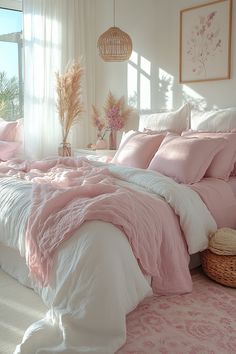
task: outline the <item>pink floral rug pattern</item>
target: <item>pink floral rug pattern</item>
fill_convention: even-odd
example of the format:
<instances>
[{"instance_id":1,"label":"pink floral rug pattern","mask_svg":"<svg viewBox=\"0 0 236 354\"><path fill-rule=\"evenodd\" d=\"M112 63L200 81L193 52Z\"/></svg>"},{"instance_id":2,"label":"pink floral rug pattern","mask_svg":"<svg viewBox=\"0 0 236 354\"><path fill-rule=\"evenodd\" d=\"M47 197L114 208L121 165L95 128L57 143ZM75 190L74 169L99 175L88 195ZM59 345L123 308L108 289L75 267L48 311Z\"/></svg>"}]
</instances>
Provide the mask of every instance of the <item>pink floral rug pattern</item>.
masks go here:
<instances>
[{"instance_id":1,"label":"pink floral rug pattern","mask_svg":"<svg viewBox=\"0 0 236 354\"><path fill-rule=\"evenodd\" d=\"M154 296L146 299L131 313L127 316L127 342L116 354L236 354L236 289L234 289L222 286L212 281L203 274L195 274L193 277L193 292L190 294L162 297Z\"/></svg>"}]
</instances>

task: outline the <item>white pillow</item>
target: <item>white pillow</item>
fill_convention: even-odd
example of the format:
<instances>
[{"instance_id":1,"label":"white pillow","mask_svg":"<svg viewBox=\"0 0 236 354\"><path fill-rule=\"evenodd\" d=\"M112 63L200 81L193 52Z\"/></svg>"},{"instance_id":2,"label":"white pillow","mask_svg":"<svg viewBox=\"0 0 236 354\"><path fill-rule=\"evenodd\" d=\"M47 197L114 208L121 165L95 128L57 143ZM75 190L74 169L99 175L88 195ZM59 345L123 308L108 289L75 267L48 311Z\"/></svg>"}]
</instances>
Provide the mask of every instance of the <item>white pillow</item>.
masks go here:
<instances>
[{"instance_id":1,"label":"white pillow","mask_svg":"<svg viewBox=\"0 0 236 354\"><path fill-rule=\"evenodd\" d=\"M139 131L143 131L145 128L148 129L153 130L157 132L169 131L174 132L180 134L183 130L189 129L190 113L191 109L188 103L181 106L177 111L162 112L156 113L146 116L140 117L139 127Z\"/></svg>"},{"instance_id":2,"label":"white pillow","mask_svg":"<svg viewBox=\"0 0 236 354\"><path fill-rule=\"evenodd\" d=\"M205 111L193 111L191 115L191 121L190 125L192 130L196 131L219 132L228 132L232 131L236 129L236 107L224 109Z\"/></svg>"}]
</instances>

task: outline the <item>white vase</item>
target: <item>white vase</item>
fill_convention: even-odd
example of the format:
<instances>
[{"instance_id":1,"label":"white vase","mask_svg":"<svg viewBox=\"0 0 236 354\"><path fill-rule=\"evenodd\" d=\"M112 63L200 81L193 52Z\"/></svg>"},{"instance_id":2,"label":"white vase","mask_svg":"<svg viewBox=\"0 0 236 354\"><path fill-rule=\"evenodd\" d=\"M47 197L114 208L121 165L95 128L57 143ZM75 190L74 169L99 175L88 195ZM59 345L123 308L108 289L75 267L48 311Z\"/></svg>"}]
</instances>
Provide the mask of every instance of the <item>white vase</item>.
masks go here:
<instances>
[{"instance_id":1,"label":"white vase","mask_svg":"<svg viewBox=\"0 0 236 354\"><path fill-rule=\"evenodd\" d=\"M100 137L97 141L95 147L96 145L96 149L107 149L107 144L106 140L105 140L101 138Z\"/></svg>"}]
</instances>

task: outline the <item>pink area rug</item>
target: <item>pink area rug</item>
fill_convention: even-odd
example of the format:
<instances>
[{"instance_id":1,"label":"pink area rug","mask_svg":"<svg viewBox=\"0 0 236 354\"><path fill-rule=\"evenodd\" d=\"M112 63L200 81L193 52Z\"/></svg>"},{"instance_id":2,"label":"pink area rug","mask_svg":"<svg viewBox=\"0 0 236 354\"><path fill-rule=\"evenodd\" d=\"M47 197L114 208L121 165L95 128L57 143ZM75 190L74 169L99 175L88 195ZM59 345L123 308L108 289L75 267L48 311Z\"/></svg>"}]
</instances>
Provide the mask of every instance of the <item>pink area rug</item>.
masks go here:
<instances>
[{"instance_id":1,"label":"pink area rug","mask_svg":"<svg viewBox=\"0 0 236 354\"><path fill-rule=\"evenodd\" d=\"M116 354L236 354L236 289L234 289L222 286L212 281L203 274L195 274L193 277L193 292L189 294L175 296L161 297L154 296L146 299L131 313L127 316L127 342Z\"/></svg>"}]
</instances>

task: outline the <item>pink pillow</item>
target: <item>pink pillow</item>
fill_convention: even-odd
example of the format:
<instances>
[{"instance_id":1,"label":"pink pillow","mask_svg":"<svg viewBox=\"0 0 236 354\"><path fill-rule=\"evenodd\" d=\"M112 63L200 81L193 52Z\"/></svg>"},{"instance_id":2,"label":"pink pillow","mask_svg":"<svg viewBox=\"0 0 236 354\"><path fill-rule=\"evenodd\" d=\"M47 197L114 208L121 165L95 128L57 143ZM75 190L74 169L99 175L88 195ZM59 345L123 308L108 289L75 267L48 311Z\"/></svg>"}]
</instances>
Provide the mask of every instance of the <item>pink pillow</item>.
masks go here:
<instances>
[{"instance_id":1,"label":"pink pillow","mask_svg":"<svg viewBox=\"0 0 236 354\"><path fill-rule=\"evenodd\" d=\"M234 165L236 161L236 133L230 133L224 132L226 133L202 132L187 131L182 133L183 136L202 138L206 137L211 138L222 138L226 139L227 143L224 149L223 149L216 154L206 172L205 176L210 177L222 179L227 181L230 175L234 168Z\"/></svg>"},{"instance_id":2,"label":"pink pillow","mask_svg":"<svg viewBox=\"0 0 236 354\"><path fill-rule=\"evenodd\" d=\"M9 141L14 141L15 139L16 133L17 121L11 122L13 121L5 121L4 119L0 118L0 140Z\"/></svg>"},{"instance_id":3,"label":"pink pillow","mask_svg":"<svg viewBox=\"0 0 236 354\"><path fill-rule=\"evenodd\" d=\"M16 133L14 141L21 142L21 144L24 140L24 120L23 118L16 120L16 127L15 131Z\"/></svg>"},{"instance_id":4,"label":"pink pillow","mask_svg":"<svg viewBox=\"0 0 236 354\"><path fill-rule=\"evenodd\" d=\"M188 184L192 184L201 180L215 155L225 146L227 142L224 138L199 138L180 136L170 133L168 133L152 160L148 168L156 171L173 178L178 182Z\"/></svg>"},{"instance_id":5,"label":"pink pillow","mask_svg":"<svg viewBox=\"0 0 236 354\"><path fill-rule=\"evenodd\" d=\"M236 176L236 164L235 162L234 168L231 174L231 176Z\"/></svg>"},{"instance_id":6,"label":"pink pillow","mask_svg":"<svg viewBox=\"0 0 236 354\"><path fill-rule=\"evenodd\" d=\"M118 150L113 158L111 162L115 164L128 166L132 167L143 168L147 168L150 162L160 145L165 136L165 133L152 135L139 132L135 132L128 136L121 144Z\"/></svg>"},{"instance_id":7,"label":"pink pillow","mask_svg":"<svg viewBox=\"0 0 236 354\"><path fill-rule=\"evenodd\" d=\"M4 141L0 141L0 160L5 161L9 159L14 156L15 156L15 154L20 145L18 142L12 142Z\"/></svg>"}]
</instances>

